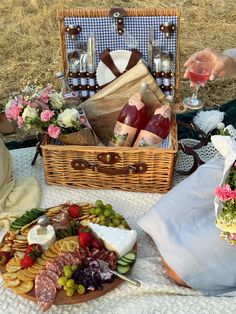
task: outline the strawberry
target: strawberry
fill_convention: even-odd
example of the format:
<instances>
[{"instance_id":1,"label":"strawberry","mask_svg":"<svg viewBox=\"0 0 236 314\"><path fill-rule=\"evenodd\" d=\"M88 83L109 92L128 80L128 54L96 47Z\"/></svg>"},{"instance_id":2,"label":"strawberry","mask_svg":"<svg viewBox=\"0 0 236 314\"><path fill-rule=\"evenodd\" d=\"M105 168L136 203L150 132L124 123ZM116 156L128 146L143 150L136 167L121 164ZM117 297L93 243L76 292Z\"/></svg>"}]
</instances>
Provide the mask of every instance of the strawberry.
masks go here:
<instances>
[{"instance_id":1,"label":"strawberry","mask_svg":"<svg viewBox=\"0 0 236 314\"><path fill-rule=\"evenodd\" d=\"M90 247L92 242L94 238L92 234L90 233L88 229L84 227L82 229L80 225L78 232L78 239L79 245L83 248L85 248Z\"/></svg>"},{"instance_id":2,"label":"strawberry","mask_svg":"<svg viewBox=\"0 0 236 314\"><path fill-rule=\"evenodd\" d=\"M104 248L104 244L102 240L97 238L95 238L92 240L91 247L97 249L99 249L100 250Z\"/></svg>"},{"instance_id":3,"label":"strawberry","mask_svg":"<svg viewBox=\"0 0 236 314\"><path fill-rule=\"evenodd\" d=\"M73 218L77 218L81 216L82 211L79 205L75 204L70 204L68 208L69 215Z\"/></svg>"},{"instance_id":4,"label":"strawberry","mask_svg":"<svg viewBox=\"0 0 236 314\"><path fill-rule=\"evenodd\" d=\"M25 251L25 255L29 256L32 260L36 260L42 253L42 246L39 244L30 244L32 245L28 245Z\"/></svg>"},{"instance_id":5,"label":"strawberry","mask_svg":"<svg viewBox=\"0 0 236 314\"><path fill-rule=\"evenodd\" d=\"M9 260L11 259L12 255L10 252L1 251L0 254L0 265L6 265Z\"/></svg>"},{"instance_id":6,"label":"strawberry","mask_svg":"<svg viewBox=\"0 0 236 314\"><path fill-rule=\"evenodd\" d=\"M30 258L26 253L24 256L20 261L21 266L22 268L26 268L30 267L34 264L34 260Z\"/></svg>"}]
</instances>

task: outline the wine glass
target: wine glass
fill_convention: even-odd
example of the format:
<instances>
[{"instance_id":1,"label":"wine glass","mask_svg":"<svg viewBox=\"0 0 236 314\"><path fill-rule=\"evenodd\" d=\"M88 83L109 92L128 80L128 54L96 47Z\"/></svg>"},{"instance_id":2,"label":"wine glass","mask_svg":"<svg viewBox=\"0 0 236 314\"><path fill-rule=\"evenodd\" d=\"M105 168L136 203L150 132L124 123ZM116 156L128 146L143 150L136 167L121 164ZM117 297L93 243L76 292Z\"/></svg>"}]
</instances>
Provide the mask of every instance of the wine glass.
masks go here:
<instances>
[{"instance_id":1,"label":"wine glass","mask_svg":"<svg viewBox=\"0 0 236 314\"><path fill-rule=\"evenodd\" d=\"M213 61L211 55L205 52L197 52L190 58L190 62L188 66L188 71L187 75L191 82L191 86L193 87L193 91L192 96L183 100L184 105L188 108L193 109L198 109L202 108L203 104L203 102L202 101L198 99L198 91L200 86L204 86L208 79L209 79L213 65Z\"/></svg>"}]
</instances>

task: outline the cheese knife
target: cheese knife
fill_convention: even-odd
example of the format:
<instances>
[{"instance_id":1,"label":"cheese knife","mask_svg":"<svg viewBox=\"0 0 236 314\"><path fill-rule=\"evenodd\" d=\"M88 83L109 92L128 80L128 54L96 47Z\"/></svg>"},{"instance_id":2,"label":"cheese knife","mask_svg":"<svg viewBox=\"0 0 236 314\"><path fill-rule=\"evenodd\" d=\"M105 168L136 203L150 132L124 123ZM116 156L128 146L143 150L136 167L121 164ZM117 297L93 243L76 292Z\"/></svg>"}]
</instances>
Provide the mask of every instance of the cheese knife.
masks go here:
<instances>
[{"instance_id":1,"label":"cheese knife","mask_svg":"<svg viewBox=\"0 0 236 314\"><path fill-rule=\"evenodd\" d=\"M150 71L151 73L153 69L153 62L154 46L154 30L153 26L150 26L149 32L149 36L148 51L148 67Z\"/></svg>"}]
</instances>

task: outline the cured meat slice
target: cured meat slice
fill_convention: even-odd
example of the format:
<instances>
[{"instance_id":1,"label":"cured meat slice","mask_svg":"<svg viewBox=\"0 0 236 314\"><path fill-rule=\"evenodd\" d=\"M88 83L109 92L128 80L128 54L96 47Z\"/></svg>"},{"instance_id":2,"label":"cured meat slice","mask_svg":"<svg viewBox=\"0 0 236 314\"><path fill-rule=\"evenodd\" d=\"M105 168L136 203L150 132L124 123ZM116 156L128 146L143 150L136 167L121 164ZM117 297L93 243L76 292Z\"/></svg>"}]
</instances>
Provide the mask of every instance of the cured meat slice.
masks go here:
<instances>
[{"instance_id":1,"label":"cured meat slice","mask_svg":"<svg viewBox=\"0 0 236 314\"><path fill-rule=\"evenodd\" d=\"M60 257L59 256L55 258L54 261L61 271L62 271L64 266L66 265L66 261Z\"/></svg>"},{"instance_id":2,"label":"cured meat slice","mask_svg":"<svg viewBox=\"0 0 236 314\"><path fill-rule=\"evenodd\" d=\"M55 273L52 271L48 269L45 269L45 271L44 269L40 275L42 276L46 276L53 280L54 284L55 285L57 289L59 289L58 280L59 276Z\"/></svg>"},{"instance_id":3,"label":"cured meat slice","mask_svg":"<svg viewBox=\"0 0 236 314\"><path fill-rule=\"evenodd\" d=\"M50 270L56 274L58 275L59 278L62 274L62 271L59 267L55 262L47 262L46 267L46 269Z\"/></svg>"},{"instance_id":4,"label":"cured meat slice","mask_svg":"<svg viewBox=\"0 0 236 314\"><path fill-rule=\"evenodd\" d=\"M56 297L57 290L55 285L52 279L47 276L44 275L43 271L36 276L35 283L35 293L37 302L39 305L42 311L45 311L49 309L54 302Z\"/></svg>"},{"instance_id":5,"label":"cured meat slice","mask_svg":"<svg viewBox=\"0 0 236 314\"><path fill-rule=\"evenodd\" d=\"M61 257L64 261L65 259L66 265L72 265L73 263L73 261L71 257L70 253L60 253L59 255L60 259Z\"/></svg>"}]
</instances>

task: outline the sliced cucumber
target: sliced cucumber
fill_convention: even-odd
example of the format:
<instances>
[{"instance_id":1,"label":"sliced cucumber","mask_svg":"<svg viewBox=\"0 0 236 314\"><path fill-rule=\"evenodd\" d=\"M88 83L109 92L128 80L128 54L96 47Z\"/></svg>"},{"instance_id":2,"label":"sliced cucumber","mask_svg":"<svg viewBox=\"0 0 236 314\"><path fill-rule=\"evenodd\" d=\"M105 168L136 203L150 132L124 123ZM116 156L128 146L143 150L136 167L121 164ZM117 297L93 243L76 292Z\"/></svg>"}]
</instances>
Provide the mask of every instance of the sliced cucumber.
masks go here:
<instances>
[{"instance_id":1,"label":"sliced cucumber","mask_svg":"<svg viewBox=\"0 0 236 314\"><path fill-rule=\"evenodd\" d=\"M117 271L122 274L126 274L130 269L130 266L127 265L127 266L118 265L117 267Z\"/></svg>"},{"instance_id":2,"label":"sliced cucumber","mask_svg":"<svg viewBox=\"0 0 236 314\"><path fill-rule=\"evenodd\" d=\"M134 262L136 258L136 254L132 252L130 252L126 254L122 257L132 261L133 262Z\"/></svg>"},{"instance_id":3,"label":"sliced cucumber","mask_svg":"<svg viewBox=\"0 0 236 314\"><path fill-rule=\"evenodd\" d=\"M124 257L122 257L121 260L129 264L133 264L133 261L130 260Z\"/></svg>"},{"instance_id":4,"label":"sliced cucumber","mask_svg":"<svg viewBox=\"0 0 236 314\"><path fill-rule=\"evenodd\" d=\"M124 266L128 266L131 264L128 262L126 262L121 259L119 259L118 261L117 259L117 264Z\"/></svg>"}]
</instances>

